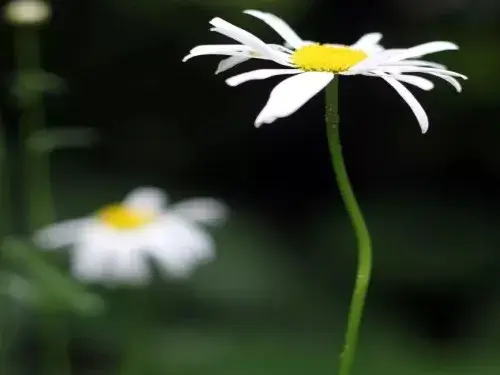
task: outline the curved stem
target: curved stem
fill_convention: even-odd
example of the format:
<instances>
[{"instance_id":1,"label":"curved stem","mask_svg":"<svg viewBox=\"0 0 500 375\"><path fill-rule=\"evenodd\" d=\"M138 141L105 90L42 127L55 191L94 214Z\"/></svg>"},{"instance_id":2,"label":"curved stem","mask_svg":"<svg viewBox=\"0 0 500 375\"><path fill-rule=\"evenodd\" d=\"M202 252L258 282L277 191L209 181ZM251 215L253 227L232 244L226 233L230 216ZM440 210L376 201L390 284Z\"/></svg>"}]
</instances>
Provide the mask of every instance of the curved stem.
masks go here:
<instances>
[{"instance_id":1,"label":"curved stem","mask_svg":"<svg viewBox=\"0 0 500 375\"><path fill-rule=\"evenodd\" d=\"M357 238L358 258L357 274L349 312L344 348L340 361L339 375L346 375L350 374L355 357L360 325L363 313L365 300L370 280L372 261L372 249L370 236L362 213L355 197L346 169L342 153L339 131L338 98L338 77L326 88L326 120L328 140L332 163L339 189Z\"/></svg>"}]
</instances>

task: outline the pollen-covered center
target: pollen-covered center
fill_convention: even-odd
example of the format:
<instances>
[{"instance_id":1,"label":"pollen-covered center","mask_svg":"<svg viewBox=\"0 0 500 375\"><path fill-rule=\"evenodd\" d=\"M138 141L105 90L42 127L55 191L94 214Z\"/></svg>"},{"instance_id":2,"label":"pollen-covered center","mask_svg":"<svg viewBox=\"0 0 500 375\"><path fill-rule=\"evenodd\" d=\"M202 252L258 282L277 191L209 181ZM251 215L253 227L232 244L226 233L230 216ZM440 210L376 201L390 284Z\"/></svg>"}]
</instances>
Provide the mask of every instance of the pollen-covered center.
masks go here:
<instances>
[{"instance_id":1,"label":"pollen-covered center","mask_svg":"<svg viewBox=\"0 0 500 375\"><path fill-rule=\"evenodd\" d=\"M299 68L305 71L312 71L331 72L335 73L342 72L347 70L368 57L366 53L363 51L351 48L347 46L335 46L315 44L305 46L298 49L291 55L292 62Z\"/></svg>"},{"instance_id":2,"label":"pollen-covered center","mask_svg":"<svg viewBox=\"0 0 500 375\"><path fill-rule=\"evenodd\" d=\"M146 225L154 219L154 215L138 211L119 204L105 206L105 207L98 211L97 215L100 220L105 224L116 229L125 230L135 229Z\"/></svg>"}]
</instances>

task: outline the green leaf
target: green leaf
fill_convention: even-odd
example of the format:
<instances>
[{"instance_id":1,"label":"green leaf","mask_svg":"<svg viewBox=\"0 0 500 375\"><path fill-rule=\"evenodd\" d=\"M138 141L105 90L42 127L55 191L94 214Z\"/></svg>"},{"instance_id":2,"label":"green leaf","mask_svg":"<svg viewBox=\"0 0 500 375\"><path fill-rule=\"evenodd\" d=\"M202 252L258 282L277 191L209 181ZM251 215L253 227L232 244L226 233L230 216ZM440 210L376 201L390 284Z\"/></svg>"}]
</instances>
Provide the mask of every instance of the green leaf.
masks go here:
<instances>
[{"instance_id":1,"label":"green leaf","mask_svg":"<svg viewBox=\"0 0 500 375\"><path fill-rule=\"evenodd\" d=\"M1 247L1 251L5 259L18 266L26 272L36 283L37 288L41 291L41 300L39 297L39 302L48 301L54 302L54 304L50 303L50 308L56 308L68 309L83 315L93 315L102 311L104 303L100 297L94 294L87 292L84 287L63 274L55 267L47 262L40 256L39 252L29 241L13 237L7 237L4 241Z\"/></svg>"}]
</instances>

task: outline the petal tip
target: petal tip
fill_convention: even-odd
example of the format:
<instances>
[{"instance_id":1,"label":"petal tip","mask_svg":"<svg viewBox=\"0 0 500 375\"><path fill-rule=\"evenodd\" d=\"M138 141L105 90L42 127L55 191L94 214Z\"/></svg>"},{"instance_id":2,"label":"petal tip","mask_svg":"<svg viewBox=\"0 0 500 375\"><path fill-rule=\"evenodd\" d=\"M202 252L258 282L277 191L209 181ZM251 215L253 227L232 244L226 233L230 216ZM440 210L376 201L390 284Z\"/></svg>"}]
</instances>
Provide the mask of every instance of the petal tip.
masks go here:
<instances>
[{"instance_id":1,"label":"petal tip","mask_svg":"<svg viewBox=\"0 0 500 375\"><path fill-rule=\"evenodd\" d=\"M252 9L247 9L243 11L243 13L251 15L260 14L264 14L264 12L258 10Z\"/></svg>"}]
</instances>

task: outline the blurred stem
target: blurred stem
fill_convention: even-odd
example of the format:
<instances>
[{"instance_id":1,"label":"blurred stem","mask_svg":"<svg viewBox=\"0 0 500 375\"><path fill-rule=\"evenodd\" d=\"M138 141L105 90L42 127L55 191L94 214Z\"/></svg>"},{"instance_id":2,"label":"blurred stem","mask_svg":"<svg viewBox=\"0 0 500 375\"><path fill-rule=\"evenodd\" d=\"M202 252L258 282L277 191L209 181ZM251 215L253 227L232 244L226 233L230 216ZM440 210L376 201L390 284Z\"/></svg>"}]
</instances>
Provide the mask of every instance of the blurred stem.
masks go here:
<instances>
[{"instance_id":1,"label":"blurred stem","mask_svg":"<svg viewBox=\"0 0 500 375\"><path fill-rule=\"evenodd\" d=\"M18 87L22 108L19 123L20 142L22 149L22 154L24 178L24 194L28 212L28 229L30 233L39 228L52 222L54 218L49 165L49 153L41 148L37 148L30 140L33 135L45 129L45 113L43 103L43 88L41 84L43 73L41 66L40 37L38 27L26 27L17 27L14 32L16 61L18 72ZM52 313L42 313L40 322L44 353L44 373L48 375L70 375L70 367L67 350L66 326L63 320L55 318Z\"/></svg>"},{"instance_id":2,"label":"blurred stem","mask_svg":"<svg viewBox=\"0 0 500 375\"><path fill-rule=\"evenodd\" d=\"M0 235L2 238L8 234L11 230L10 217L13 213L10 206L10 187L9 168L8 159L7 142L2 120L0 117L0 211L2 214L0 220Z\"/></svg>"},{"instance_id":3,"label":"blurred stem","mask_svg":"<svg viewBox=\"0 0 500 375\"><path fill-rule=\"evenodd\" d=\"M2 212L0 219L0 238L3 242L3 238L7 235L10 230L9 214L11 215L9 194L10 190L10 183L8 167L7 150L7 144L3 124L0 118L0 212ZM10 353L11 336L10 331L10 325L5 323L9 320L10 305L3 306L3 313L0 317L0 373L10 374L10 363L9 359ZM0 259L3 267L5 260L3 255L0 251Z\"/></svg>"},{"instance_id":4,"label":"blurred stem","mask_svg":"<svg viewBox=\"0 0 500 375\"><path fill-rule=\"evenodd\" d=\"M355 197L346 169L343 157L339 132L338 93L338 76L329 85L326 89L326 120L328 140L332 163L339 189L357 238L358 258L357 274L349 312L344 348L340 360L339 375L349 375L353 365L358 341L359 329L361 323L367 291L369 286L372 263L372 249L370 236L362 213Z\"/></svg>"},{"instance_id":5,"label":"blurred stem","mask_svg":"<svg viewBox=\"0 0 500 375\"><path fill-rule=\"evenodd\" d=\"M28 213L28 226L30 232L52 222L54 217L50 177L49 152L35 146L29 141L35 133L45 130L45 112L43 104L43 92L40 82L43 76L40 59L40 40L38 28L34 27L18 27L15 31L15 51L21 99L22 106L23 106L19 121L19 128L20 140L23 153L23 162L25 194Z\"/></svg>"},{"instance_id":6,"label":"blurred stem","mask_svg":"<svg viewBox=\"0 0 500 375\"><path fill-rule=\"evenodd\" d=\"M144 343L148 340L147 335L148 329L147 325L148 319L149 298L148 291L138 291L127 287L124 291L124 300L123 305L128 305L127 313L123 317L124 320L121 323L120 332L125 333L122 357L119 374L122 375L135 375L147 372L144 367L145 363L143 359Z\"/></svg>"}]
</instances>

